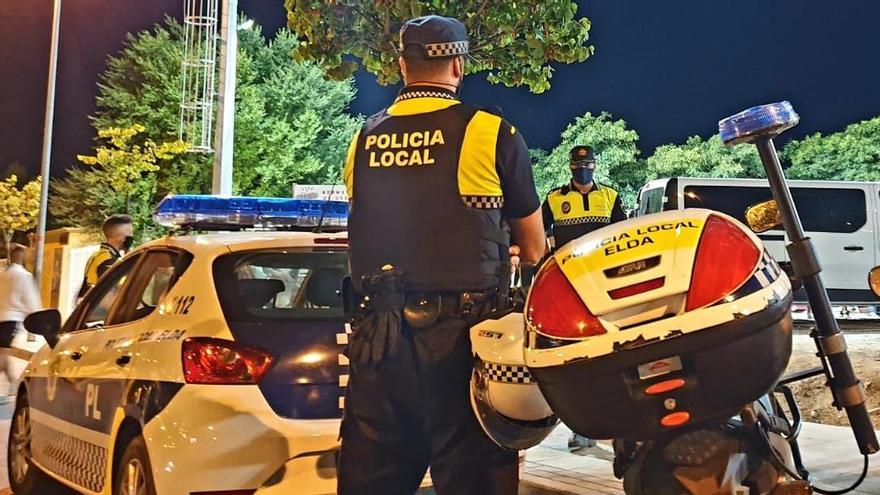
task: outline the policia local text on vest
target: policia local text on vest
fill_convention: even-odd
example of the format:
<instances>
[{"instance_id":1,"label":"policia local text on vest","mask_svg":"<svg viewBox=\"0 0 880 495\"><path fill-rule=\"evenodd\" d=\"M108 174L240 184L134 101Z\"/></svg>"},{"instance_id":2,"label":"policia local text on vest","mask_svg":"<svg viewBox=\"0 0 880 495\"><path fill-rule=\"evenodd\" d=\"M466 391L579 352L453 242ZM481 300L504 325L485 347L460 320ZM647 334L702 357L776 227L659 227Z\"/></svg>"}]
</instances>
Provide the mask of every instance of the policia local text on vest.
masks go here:
<instances>
[{"instance_id":1,"label":"policia local text on vest","mask_svg":"<svg viewBox=\"0 0 880 495\"><path fill-rule=\"evenodd\" d=\"M454 19L430 16L408 21L401 30L401 68L407 85L390 107L369 118L350 145L344 176L350 201L349 238L353 295L350 299L352 330L349 340L350 375L344 404L338 490L340 494L414 494L429 466L437 494L516 494L517 456L498 447L485 435L470 408L469 383L473 365L468 328L506 304L510 275L508 221L517 229L523 219L534 219L534 234L528 240L536 260L541 254L543 235L527 146L517 130L498 115L460 102L457 95L468 45L464 24Z\"/></svg>"},{"instance_id":2,"label":"policia local text on vest","mask_svg":"<svg viewBox=\"0 0 880 495\"><path fill-rule=\"evenodd\" d=\"M558 249L567 243L585 234L626 218L618 193L613 189L594 181L593 176L596 166L592 150L586 146L575 146L570 153L570 168L573 179L567 184L550 191L542 207L544 225L552 239L553 249Z\"/></svg>"}]
</instances>

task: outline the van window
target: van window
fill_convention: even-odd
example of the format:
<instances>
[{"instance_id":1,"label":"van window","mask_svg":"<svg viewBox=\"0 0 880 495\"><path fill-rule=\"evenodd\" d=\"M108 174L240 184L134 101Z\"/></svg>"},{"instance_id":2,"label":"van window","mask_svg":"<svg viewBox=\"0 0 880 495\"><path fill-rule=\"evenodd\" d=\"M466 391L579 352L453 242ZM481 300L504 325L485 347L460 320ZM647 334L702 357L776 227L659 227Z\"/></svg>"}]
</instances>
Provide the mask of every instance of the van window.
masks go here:
<instances>
[{"instance_id":1,"label":"van window","mask_svg":"<svg viewBox=\"0 0 880 495\"><path fill-rule=\"evenodd\" d=\"M867 220L866 207L866 199L863 191L858 189L811 188L792 188L792 194L805 231L813 232L852 233L864 226ZM723 212L745 223L744 212L750 205L772 198L769 188L734 186L684 186L684 208L705 208Z\"/></svg>"},{"instance_id":2,"label":"van window","mask_svg":"<svg viewBox=\"0 0 880 495\"><path fill-rule=\"evenodd\" d=\"M639 216L661 212L663 208L665 188L657 187L658 188L648 189L642 191L639 204L638 215Z\"/></svg>"}]
</instances>

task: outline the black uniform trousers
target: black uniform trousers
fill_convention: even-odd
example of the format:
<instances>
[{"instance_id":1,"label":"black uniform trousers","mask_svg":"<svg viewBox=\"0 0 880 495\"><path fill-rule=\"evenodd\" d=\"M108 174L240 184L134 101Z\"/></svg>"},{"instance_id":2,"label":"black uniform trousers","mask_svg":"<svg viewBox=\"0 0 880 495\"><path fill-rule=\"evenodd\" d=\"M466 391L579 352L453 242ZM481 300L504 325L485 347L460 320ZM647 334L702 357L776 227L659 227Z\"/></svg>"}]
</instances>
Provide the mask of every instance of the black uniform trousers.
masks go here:
<instances>
[{"instance_id":1,"label":"black uniform trousers","mask_svg":"<svg viewBox=\"0 0 880 495\"><path fill-rule=\"evenodd\" d=\"M0 348L8 348L12 346L12 342L16 333L17 325L17 321L6 321L4 322L0 322Z\"/></svg>"},{"instance_id":2,"label":"black uniform trousers","mask_svg":"<svg viewBox=\"0 0 880 495\"><path fill-rule=\"evenodd\" d=\"M501 450L482 430L471 409L469 384L474 362L468 333L471 324L460 318L446 318L426 328L411 329L404 321L402 331L402 349L382 365L378 371L352 369L345 400L345 413L342 424L342 447L340 459L338 493L342 495L410 495L416 491L429 465L434 486L439 495L516 495L518 479L517 453Z\"/></svg>"}]
</instances>

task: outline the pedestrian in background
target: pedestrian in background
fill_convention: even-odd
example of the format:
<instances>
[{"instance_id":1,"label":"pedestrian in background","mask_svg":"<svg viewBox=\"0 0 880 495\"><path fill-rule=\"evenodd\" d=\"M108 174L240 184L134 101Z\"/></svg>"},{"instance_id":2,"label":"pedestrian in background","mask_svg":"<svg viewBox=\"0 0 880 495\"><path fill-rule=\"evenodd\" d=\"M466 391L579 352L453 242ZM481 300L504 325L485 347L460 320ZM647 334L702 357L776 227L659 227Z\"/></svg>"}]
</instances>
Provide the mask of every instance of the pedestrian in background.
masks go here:
<instances>
[{"instance_id":1,"label":"pedestrian in background","mask_svg":"<svg viewBox=\"0 0 880 495\"><path fill-rule=\"evenodd\" d=\"M9 255L9 263L6 269L0 273L0 349L0 371L6 376L8 383L7 395L15 395L17 386L17 378L10 366L9 357L4 349L10 348L17 330L21 327L24 320L27 316L41 308L40 297L34 277L23 265L26 253L26 248L18 244L12 244Z\"/></svg>"},{"instance_id":2,"label":"pedestrian in background","mask_svg":"<svg viewBox=\"0 0 880 495\"><path fill-rule=\"evenodd\" d=\"M78 297L83 297L98 281L103 274L121 258L123 254L131 249L134 240L132 219L129 215L117 214L107 218L102 225L104 240L101 244L99 250L92 255L87 262L83 282Z\"/></svg>"}]
</instances>

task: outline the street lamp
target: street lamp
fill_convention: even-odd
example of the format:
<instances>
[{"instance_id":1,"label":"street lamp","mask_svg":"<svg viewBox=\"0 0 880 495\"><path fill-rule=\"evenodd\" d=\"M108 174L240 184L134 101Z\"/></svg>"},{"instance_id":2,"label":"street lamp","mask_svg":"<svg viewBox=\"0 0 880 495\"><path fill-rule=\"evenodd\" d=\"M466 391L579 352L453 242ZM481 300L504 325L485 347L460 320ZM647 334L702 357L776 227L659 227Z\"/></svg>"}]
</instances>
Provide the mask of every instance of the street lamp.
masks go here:
<instances>
[{"instance_id":1,"label":"street lamp","mask_svg":"<svg viewBox=\"0 0 880 495\"><path fill-rule=\"evenodd\" d=\"M47 208L49 185L53 126L58 54L62 0L53 0L53 18L49 62L49 67L42 151L41 172L42 179L39 214L39 218L36 237L34 274L37 281L41 284L42 267L43 263L47 214Z\"/></svg>"}]
</instances>

